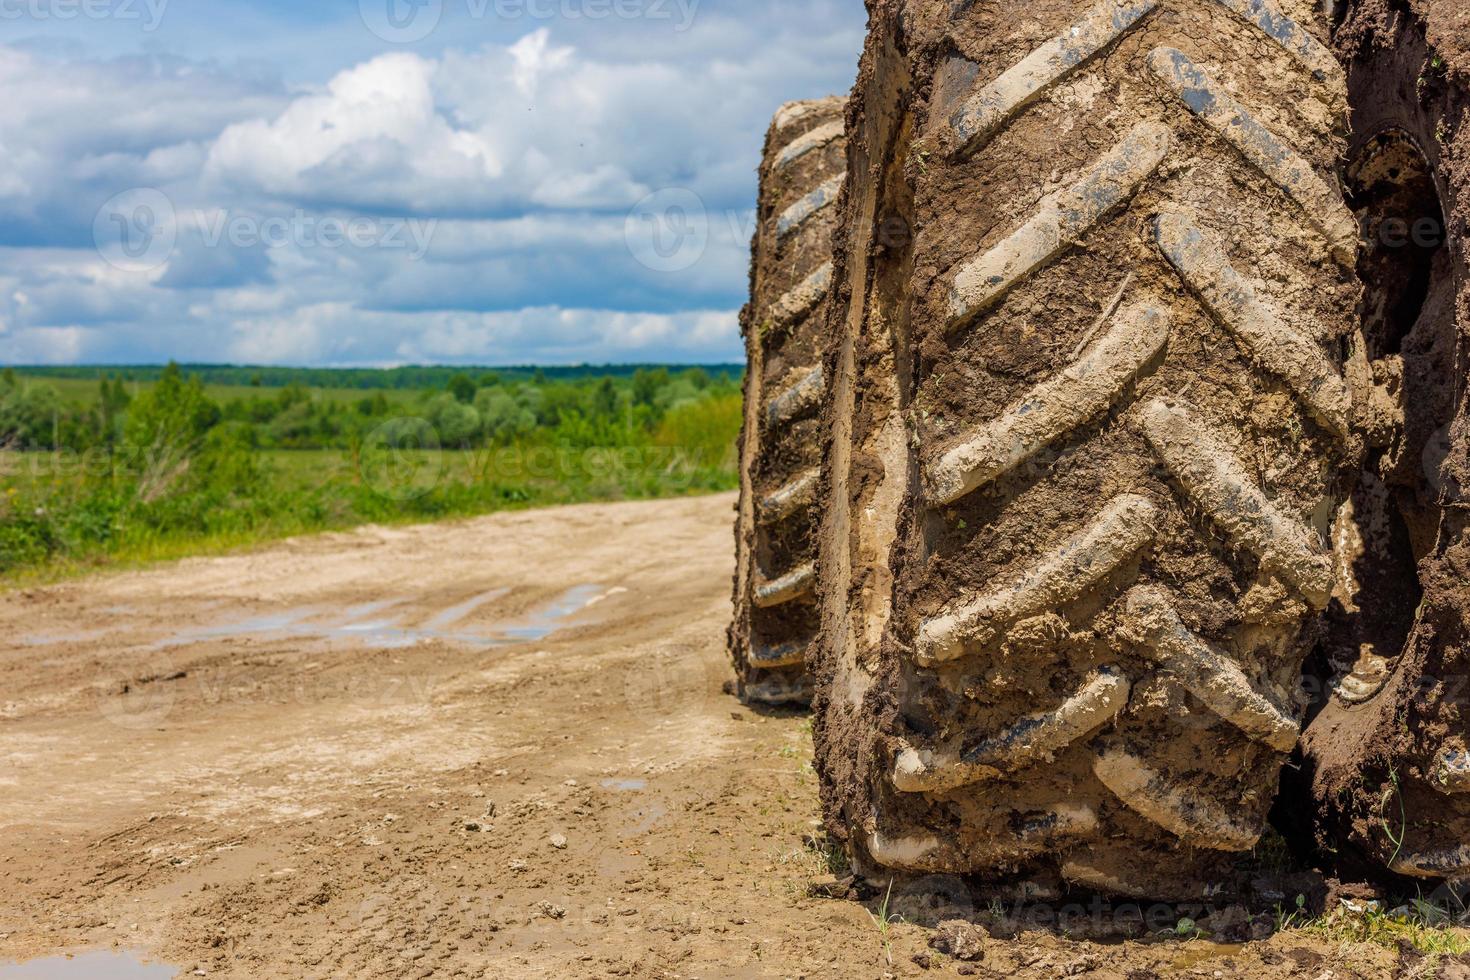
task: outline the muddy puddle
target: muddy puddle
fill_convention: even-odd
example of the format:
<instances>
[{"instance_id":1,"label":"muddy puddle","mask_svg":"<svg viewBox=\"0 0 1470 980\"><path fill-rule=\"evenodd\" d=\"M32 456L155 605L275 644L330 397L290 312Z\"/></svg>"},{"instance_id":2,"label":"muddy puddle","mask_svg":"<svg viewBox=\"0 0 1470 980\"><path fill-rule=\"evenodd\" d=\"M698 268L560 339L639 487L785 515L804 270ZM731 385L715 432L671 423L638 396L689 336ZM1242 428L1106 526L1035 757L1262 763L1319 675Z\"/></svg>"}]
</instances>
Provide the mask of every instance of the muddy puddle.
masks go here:
<instances>
[{"instance_id":1,"label":"muddy puddle","mask_svg":"<svg viewBox=\"0 0 1470 980\"><path fill-rule=\"evenodd\" d=\"M323 642L328 644L355 643L372 649L403 649L439 639L482 649L541 640L569 625L574 617L607 598L627 590L594 584L575 585L554 599L519 616L495 623L466 626L462 623L484 607L504 598L512 590L505 588L492 589L424 618L423 603L411 597L392 598L353 606L338 613L321 606L304 606L254 618L185 630L155 644L154 649L174 649L225 638L252 637Z\"/></svg>"},{"instance_id":2,"label":"muddy puddle","mask_svg":"<svg viewBox=\"0 0 1470 980\"><path fill-rule=\"evenodd\" d=\"M0 980L170 980L180 975L181 970L165 965L146 962L140 955L131 953L93 952L69 956L54 957L15 964L0 963Z\"/></svg>"},{"instance_id":3,"label":"muddy puddle","mask_svg":"<svg viewBox=\"0 0 1470 980\"><path fill-rule=\"evenodd\" d=\"M1244 945L1222 944L1200 940L1188 944L1181 955L1171 964L1175 970L1181 971L1208 966L1222 960L1241 955L1245 949Z\"/></svg>"},{"instance_id":4,"label":"muddy puddle","mask_svg":"<svg viewBox=\"0 0 1470 980\"><path fill-rule=\"evenodd\" d=\"M584 585L571 588L558 599L547 605L531 612L520 622L506 627L503 633L509 640L523 642L543 639L562 627L568 619L605 598L610 593L599 585Z\"/></svg>"},{"instance_id":5,"label":"muddy puddle","mask_svg":"<svg viewBox=\"0 0 1470 980\"><path fill-rule=\"evenodd\" d=\"M26 647L44 647L89 642L103 638L108 634L109 630L105 629L93 629L30 635L23 637L19 640L20 645Z\"/></svg>"},{"instance_id":6,"label":"muddy puddle","mask_svg":"<svg viewBox=\"0 0 1470 980\"><path fill-rule=\"evenodd\" d=\"M642 779L604 779L600 784L603 788L619 792L638 792L647 789L647 781Z\"/></svg>"}]
</instances>

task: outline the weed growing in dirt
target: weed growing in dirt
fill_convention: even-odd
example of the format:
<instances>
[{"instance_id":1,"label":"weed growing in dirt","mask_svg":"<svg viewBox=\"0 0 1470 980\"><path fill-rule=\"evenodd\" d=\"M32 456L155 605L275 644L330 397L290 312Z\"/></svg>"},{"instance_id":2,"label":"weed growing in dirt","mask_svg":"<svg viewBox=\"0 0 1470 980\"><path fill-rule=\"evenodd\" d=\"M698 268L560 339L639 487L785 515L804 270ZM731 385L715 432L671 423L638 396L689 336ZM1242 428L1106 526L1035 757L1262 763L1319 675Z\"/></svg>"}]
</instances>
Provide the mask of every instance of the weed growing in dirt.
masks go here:
<instances>
[{"instance_id":1,"label":"weed growing in dirt","mask_svg":"<svg viewBox=\"0 0 1470 980\"><path fill-rule=\"evenodd\" d=\"M1443 83L1447 69L1445 61L1437 55L1430 58L1423 67L1416 81L1416 91L1421 99L1425 97L1425 93L1428 88Z\"/></svg>"},{"instance_id":2,"label":"weed growing in dirt","mask_svg":"<svg viewBox=\"0 0 1470 980\"><path fill-rule=\"evenodd\" d=\"M890 879L886 892L877 912L869 911L869 915L878 930L888 964L892 966L893 960L892 940L890 934L891 925L895 922L902 922L902 917L889 914L889 906L894 881Z\"/></svg>"},{"instance_id":3,"label":"weed growing in dirt","mask_svg":"<svg viewBox=\"0 0 1470 980\"><path fill-rule=\"evenodd\" d=\"M1178 920L1171 934L1175 938L1190 940L1206 938L1207 934L1193 918L1185 917Z\"/></svg>"},{"instance_id":4,"label":"weed growing in dirt","mask_svg":"<svg viewBox=\"0 0 1470 980\"><path fill-rule=\"evenodd\" d=\"M1379 806L1382 829L1395 847L1395 851L1388 861L1390 865L1397 859L1402 849L1408 826L1406 810L1399 784L1399 778L1396 770L1390 767L1389 776L1389 785L1385 787ZM1390 821L1391 815L1387 812L1394 801L1397 801L1397 816L1398 828L1396 832Z\"/></svg>"},{"instance_id":5,"label":"weed growing in dirt","mask_svg":"<svg viewBox=\"0 0 1470 980\"><path fill-rule=\"evenodd\" d=\"M1280 905L1276 906L1276 932L1282 932L1305 927L1311 923L1311 916L1306 910L1306 897L1299 894L1296 898L1295 908L1289 912Z\"/></svg>"},{"instance_id":6,"label":"weed growing in dirt","mask_svg":"<svg viewBox=\"0 0 1470 980\"><path fill-rule=\"evenodd\" d=\"M1293 928L1340 944L1371 943L1396 950L1404 941L1425 955L1470 955L1470 931L1446 925L1451 920L1446 909L1421 901L1389 912L1373 907L1358 912L1345 907L1334 910L1315 920L1298 923Z\"/></svg>"},{"instance_id":7,"label":"weed growing in dirt","mask_svg":"<svg viewBox=\"0 0 1470 980\"><path fill-rule=\"evenodd\" d=\"M807 849L819 859L821 870L838 878L844 878L852 873L849 856L846 848L826 835L810 835L805 842Z\"/></svg>"},{"instance_id":8,"label":"weed growing in dirt","mask_svg":"<svg viewBox=\"0 0 1470 980\"><path fill-rule=\"evenodd\" d=\"M777 858L779 864L797 867L800 879L806 879L795 886L804 895L812 895L814 880L825 878L844 879L852 873L846 849L823 833L810 833L803 836L801 847L786 851Z\"/></svg>"}]
</instances>

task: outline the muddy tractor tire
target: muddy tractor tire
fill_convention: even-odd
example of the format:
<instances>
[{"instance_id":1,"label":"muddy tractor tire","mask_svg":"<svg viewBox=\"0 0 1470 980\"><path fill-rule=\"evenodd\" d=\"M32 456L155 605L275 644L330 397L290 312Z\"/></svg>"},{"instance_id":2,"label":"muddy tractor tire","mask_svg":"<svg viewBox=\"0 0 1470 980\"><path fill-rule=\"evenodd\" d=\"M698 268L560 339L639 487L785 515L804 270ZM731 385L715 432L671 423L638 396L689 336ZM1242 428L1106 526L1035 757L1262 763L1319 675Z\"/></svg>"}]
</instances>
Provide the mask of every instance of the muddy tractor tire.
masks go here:
<instances>
[{"instance_id":1,"label":"muddy tractor tire","mask_svg":"<svg viewBox=\"0 0 1470 980\"><path fill-rule=\"evenodd\" d=\"M1336 586L1330 531L1361 459L1348 354L1356 340L1358 230L1336 177L1345 126L1345 83L1316 0L1049 0L1020 4L890 0L870 4L870 32L848 120L850 180L836 246L826 474L831 509L821 531L822 640L815 662L817 759L828 822L868 877L944 874L1037 894L1069 887L1180 901L1229 890L1240 854L1257 846L1304 712L1299 673Z\"/></svg>"},{"instance_id":2,"label":"muddy tractor tire","mask_svg":"<svg viewBox=\"0 0 1470 980\"><path fill-rule=\"evenodd\" d=\"M741 697L746 703L803 706L811 697L806 654L817 633L814 561L819 467L818 406L826 389L818 335L826 313L831 271L831 237L836 218L835 204L845 175L844 102L836 98L787 104L777 113L768 133L760 172L759 223L752 245L751 298L741 317L748 362L740 456L741 489L736 531L735 617L728 635Z\"/></svg>"},{"instance_id":3,"label":"muddy tractor tire","mask_svg":"<svg viewBox=\"0 0 1470 980\"><path fill-rule=\"evenodd\" d=\"M1282 814L1310 827L1321 858L1344 878L1407 876L1431 880L1470 876L1470 497L1470 425L1466 405L1467 341L1461 324L1470 323L1470 274L1465 253L1470 234L1470 50L1448 4L1348 3L1337 41L1349 74L1353 121L1345 183L1366 235L1360 268L1365 287L1363 339L1374 380L1363 475L1338 538L1347 595L1329 617L1329 634L1308 675L1324 693L1303 741L1304 765L1286 780Z\"/></svg>"}]
</instances>

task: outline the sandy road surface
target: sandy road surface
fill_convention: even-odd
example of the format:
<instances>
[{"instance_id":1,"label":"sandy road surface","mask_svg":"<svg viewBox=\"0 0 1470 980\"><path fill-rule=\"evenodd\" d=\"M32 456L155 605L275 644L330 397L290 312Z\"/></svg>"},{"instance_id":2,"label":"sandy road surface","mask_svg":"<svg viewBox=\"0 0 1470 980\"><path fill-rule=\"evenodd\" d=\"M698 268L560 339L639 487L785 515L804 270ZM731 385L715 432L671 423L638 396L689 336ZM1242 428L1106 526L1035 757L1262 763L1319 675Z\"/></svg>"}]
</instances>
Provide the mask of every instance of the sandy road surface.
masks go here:
<instances>
[{"instance_id":1,"label":"sandy road surface","mask_svg":"<svg viewBox=\"0 0 1470 980\"><path fill-rule=\"evenodd\" d=\"M808 885L831 875L804 842L817 816L804 718L753 714L722 694L733 496L656 503L582 506L410 529L369 529L284 543L250 555L201 560L0 597L0 963L92 948L140 950L191 975L238 977L676 977L1087 976L1138 979L1154 976L1388 976L1388 953L1320 947L1284 935L1240 949L1187 944L1093 946L1038 934L990 946L979 963L923 959L930 930L896 921L883 937L866 903L807 897Z\"/></svg>"}]
</instances>

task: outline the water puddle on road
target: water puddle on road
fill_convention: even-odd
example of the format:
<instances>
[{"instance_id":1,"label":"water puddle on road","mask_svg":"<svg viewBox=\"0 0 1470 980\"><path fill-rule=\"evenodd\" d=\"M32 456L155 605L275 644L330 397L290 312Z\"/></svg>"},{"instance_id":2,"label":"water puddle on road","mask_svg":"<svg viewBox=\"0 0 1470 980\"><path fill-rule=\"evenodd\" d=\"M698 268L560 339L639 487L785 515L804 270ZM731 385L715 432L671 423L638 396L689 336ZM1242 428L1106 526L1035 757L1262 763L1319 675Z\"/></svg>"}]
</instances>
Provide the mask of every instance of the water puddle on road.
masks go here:
<instances>
[{"instance_id":1,"label":"water puddle on road","mask_svg":"<svg viewBox=\"0 0 1470 980\"><path fill-rule=\"evenodd\" d=\"M520 616L500 623L464 629L458 625L483 607L507 595L511 590L502 588L487 591L433 615L420 626L404 626L394 609L413 601L406 596L349 607L341 617L331 617L320 607L303 607L248 620L187 630L154 645L155 650L183 647L214 639L248 636L333 642L352 641L374 649L403 649L434 640L451 641L483 649L541 640L565 627L571 618L605 599L627 590L586 583L569 589L555 599Z\"/></svg>"},{"instance_id":2,"label":"water puddle on road","mask_svg":"<svg viewBox=\"0 0 1470 980\"><path fill-rule=\"evenodd\" d=\"M603 788L621 792L638 792L647 788L647 781L642 779L605 779L600 783Z\"/></svg>"},{"instance_id":3,"label":"water puddle on road","mask_svg":"<svg viewBox=\"0 0 1470 980\"><path fill-rule=\"evenodd\" d=\"M0 964L0 980L172 980L179 975L180 970L166 965L146 963L135 953L93 952L70 956L54 957L16 964Z\"/></svg>"},{"instance_id":4,"label":"water puddle on road","mask_svg":"<svg viewBox=\"0 0 1470 980\"><path fill-rule=\"evenodd\" d=\"M242 621L187 630L154 645L154 649L165 649L190 645L207 640L237 636L296 635L294 628L303 621L319 613L319 609L308 607Z\"/></svg>"},{"instance_id":5,"label":"water puddle on road","mask_svg":"<svg viewBox=\"0 0 1470 980\"><path fill-rule=\"evenodd\" d=\"M603 587L598 585L582 585L570 589L560 598L545 606L530 612L522 622L505 628L504 635L514 641L524 642L541 640L560 628L567 619L598 601L607 594Z\"/></svg>"},{"instance_id":6,"label":"water puddle on road","mask_svg":"<svg viewBox=\"0 0 1470 980\"><path fill-rule=\"evenodd\" d=\"M428 621L427 625L429 629L444 629L458 623L472 614L483 606L508 594L510 590L506 588L499 588L473 597L466 601L443 611Z\"/></svg>"},{"instance_id":7,"label":"water puddle on road","mask_svg":"<svg viewBox=\"0 0 1470 980\"><path fill-rule=\"evenodd\" d=\"M46 647L88 642L100 639L108 635L109 629L95 629L43 634L36 634L23 637L19 641L22 646L31 647Z\"/></svg>"}]
</instances>

